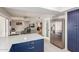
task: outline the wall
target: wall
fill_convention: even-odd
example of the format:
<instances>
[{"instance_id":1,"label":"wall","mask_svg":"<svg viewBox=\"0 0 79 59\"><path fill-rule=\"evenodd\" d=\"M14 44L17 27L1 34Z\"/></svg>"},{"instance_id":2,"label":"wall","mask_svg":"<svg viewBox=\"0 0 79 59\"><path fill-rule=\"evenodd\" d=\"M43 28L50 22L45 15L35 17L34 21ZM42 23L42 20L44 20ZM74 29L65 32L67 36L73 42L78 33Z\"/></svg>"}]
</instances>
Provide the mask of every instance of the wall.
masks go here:
<instances>
[{"instance_id":1,"label":"wall","mask_svg":"<svg viewBox=\"0 0 79 59\"><path fill-rule=\"evenodd\" d=\"M10 20L10 16L9 13L4 8L0 7L0 16L6 20L4 21L6 25L3 25L3 27L5 27L5 34L2 35L2 36L8 36L9 35L9 25L8 25L8 21ZM0 19L0 22L2 22L1 20L3 20L3 19ZM4 30L4 28L2 28ZM4 33L4 31L2 31ZM2 24L2 23L1 24ZM1 29L0 29L1 30Z\"/></svg>"},{"instance_id":2,"label":"wall","mask_svg":"<svg viewBox=\"0 0 79 59\"><path fill-rule=\"evenodd\" d=\"M65 50L67 50L67 12L65 12Z\"/></svg>"},{"instance_id":3,"label":"wall","mask_svg":"<svg viewBox=\"0 0 79 59\"><path fill-rule=\"evenodd\" d=\"M24 28L28 27L30 22L29 21L17 20L12 20L11 22L11 26L13 29L14 27L16 31L23 31L24 29ZM16 22L22 22L22 25L16 25Z\"/></svg>"},{"instance_id":4,"label":"wall","mask_svg":"<svg viewBox=\"0 0 79 59\"><path fill-rule=\"evenodd\" d=\"M5 35L5 18L4 18L0 16L0 37L4 37Z\"/></svg>"},{"instance_id":5,"label":"wall","mask_svg":"<svg viewBox=\"0 0 79 59\"><path fill-rule=\"evenodd\" d=\"M50 23L51 17L45 17L47 18L43 18L42 23L43 21L43 27L42 32L43 36L49 39L50 39ZM46 26L46 22L48 22L48 31L46 27ZM47 35L47 30L48 32L48 38Z\"/></svg>"}]
</instances>

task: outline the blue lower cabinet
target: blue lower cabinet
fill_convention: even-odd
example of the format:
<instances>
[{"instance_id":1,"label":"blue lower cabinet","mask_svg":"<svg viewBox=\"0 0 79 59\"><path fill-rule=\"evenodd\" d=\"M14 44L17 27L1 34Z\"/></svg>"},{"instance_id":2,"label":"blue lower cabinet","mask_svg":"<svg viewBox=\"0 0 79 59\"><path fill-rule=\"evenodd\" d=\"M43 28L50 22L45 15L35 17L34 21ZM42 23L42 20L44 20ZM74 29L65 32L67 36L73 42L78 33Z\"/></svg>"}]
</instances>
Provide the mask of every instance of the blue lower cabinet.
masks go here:
<instances>
[{"instance_id":1,"label":"blue lower cabinet","mask_svg":"<svg viewBox=\"0 0 79 59\"><path fill-rule=\"evenodd\" d=\"M37 52L40 51L38 52L43 52L44 50L44 40L40 39L42 40L39 40L35 41L35 45L33 46L35 46L35 50L33 51Z\"/></svg>"},{"instance_id":2,"label":"blue lower cabinet","mask_svg":"<svg viewBox=\"0 0 79 59\"><path fill-rule=\"evenodd\" d=\"M43 52L44 50L44 41L45 40L41 39L39 40L38 40L27 42L15 44L13 44L10 50L10 52Z\"/></svg>"}]
</instances>

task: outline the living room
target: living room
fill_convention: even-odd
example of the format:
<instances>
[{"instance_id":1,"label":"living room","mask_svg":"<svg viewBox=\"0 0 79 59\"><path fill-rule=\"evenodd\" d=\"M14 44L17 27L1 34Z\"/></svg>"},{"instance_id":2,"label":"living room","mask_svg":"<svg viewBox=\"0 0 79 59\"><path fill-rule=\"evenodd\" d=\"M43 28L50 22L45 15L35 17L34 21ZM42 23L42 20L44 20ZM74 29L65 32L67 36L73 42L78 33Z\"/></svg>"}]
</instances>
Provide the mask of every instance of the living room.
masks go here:
<instances>
[{"instance_id":1,"label":"living room","mask_svg":"<svg viewBox=\"0 0 79 59\"><path fill-rule=\"evenodd\" d=\"M36 33L40 31L36 29L38 28L36 27L42 27L42 23L39 19L35 20L37 19L30 17L24 17L26 18L20 17L12 17L12 20L10 22L10 36L14 35L18 35L32 33Z\"/></svg>"}]
</instances>

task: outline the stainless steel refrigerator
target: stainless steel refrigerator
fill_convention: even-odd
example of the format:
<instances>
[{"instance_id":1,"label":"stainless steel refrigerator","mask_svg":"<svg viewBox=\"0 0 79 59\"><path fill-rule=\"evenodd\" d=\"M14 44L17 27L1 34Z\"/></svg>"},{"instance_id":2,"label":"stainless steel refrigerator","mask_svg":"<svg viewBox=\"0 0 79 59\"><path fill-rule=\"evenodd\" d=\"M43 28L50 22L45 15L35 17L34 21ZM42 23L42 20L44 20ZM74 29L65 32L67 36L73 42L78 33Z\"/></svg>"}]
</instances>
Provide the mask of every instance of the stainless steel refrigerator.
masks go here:
<instances>
[{"instance_id":1,"label":"stainless steel refrigerator","mask_svg":"<svg viewBox=\"0 0 79 59\"><path fill-rule=\"evenodd\" d=\"M51 25L50 29L51 27L50 38L50 43L62 49L65 47L64 38L65 31L64 33L65 29L65 26L64 19L54 19L56 20L51 20Z\"/></svg>"}]
</instances>

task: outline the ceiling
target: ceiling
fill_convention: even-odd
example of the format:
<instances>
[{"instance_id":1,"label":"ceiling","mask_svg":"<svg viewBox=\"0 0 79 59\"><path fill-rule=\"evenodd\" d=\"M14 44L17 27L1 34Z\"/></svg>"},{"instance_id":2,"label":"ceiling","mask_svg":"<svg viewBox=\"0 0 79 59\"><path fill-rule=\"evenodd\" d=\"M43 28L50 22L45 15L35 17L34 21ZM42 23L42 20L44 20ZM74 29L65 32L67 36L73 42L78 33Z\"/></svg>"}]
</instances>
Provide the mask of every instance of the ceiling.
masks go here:
<instances>
[{"instance_id":1,"label":"ceiling","mask_svg":"<svg viewBox=\"0 0 79 59\"><path fill-rule=\"evenodd\" d=\"M49 10L54 10L59 12L63 12L68 10L74 7L42 7Z\"/></svg>"},{"instance_id":2,"label":"ceiling","mask_svg":"<svg viewBox=\"0 0 79 59\"><path fill-rule=\"evenodd\" d=\"M64 7L58 7L54 8L56 7L53 8L49 7L51 8L45 7L5 7L5 10L12 16L16 16L29 17L35 17L48 16L53 16L58 14L68 9L70 8Z\"/></svg>"}]
</instances>

